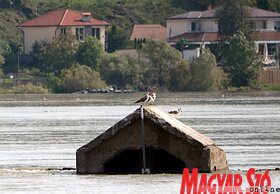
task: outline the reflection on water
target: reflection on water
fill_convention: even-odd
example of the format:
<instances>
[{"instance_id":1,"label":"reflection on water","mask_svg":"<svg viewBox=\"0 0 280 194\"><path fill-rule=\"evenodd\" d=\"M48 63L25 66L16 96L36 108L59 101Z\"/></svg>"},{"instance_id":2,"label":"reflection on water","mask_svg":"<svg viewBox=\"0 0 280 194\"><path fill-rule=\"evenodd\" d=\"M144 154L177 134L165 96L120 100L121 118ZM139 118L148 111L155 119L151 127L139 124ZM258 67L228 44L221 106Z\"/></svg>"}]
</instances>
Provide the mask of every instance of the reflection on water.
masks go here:
<instances>
[{"instance_id":1,"label":"reflection on water","mask_svg":"<svg viewBox=\"0 0 280 194\"><path fill-rule=\"evenodd\" d=\"M138 93L130 94L105 94L83 95L51 95L43 96L37 95L15 96L4 95L0 97L0 181L0 193L22 193L26 191L30 193L156 193L178 193L180 187L181 175L152 175L144 176L138 175L116 176L93 175L85 176L77 176L73 170L67 171L54 170L66 167L75 168L75 155L76 149L88 142L137 108L132 102L144 94ZM226 94L222 97L221 93L162 93L158 95L157 106L165 111L173 110L180 107L184 110L178 119L213 139L226 152L229 165L232 170L245 170L254 167L260 169L274 169L280 166L280 136L279 131L280 127L280 93ZM274 173L273 178L279 186L279 173ZM55 169L49 171L45 169Z\"/></svg>"}]
</instances>

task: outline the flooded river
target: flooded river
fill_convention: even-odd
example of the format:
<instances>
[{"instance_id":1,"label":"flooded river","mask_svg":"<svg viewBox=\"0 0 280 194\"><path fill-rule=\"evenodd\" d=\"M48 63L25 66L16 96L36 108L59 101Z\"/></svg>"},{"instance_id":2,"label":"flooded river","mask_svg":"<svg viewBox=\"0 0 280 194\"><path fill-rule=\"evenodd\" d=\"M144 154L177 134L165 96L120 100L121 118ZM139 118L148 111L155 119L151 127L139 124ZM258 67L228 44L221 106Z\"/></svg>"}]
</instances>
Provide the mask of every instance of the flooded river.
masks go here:
<instances>
[{"instance_id":1,"label":"flooded river","mask_svg":"<svg viewBox=\"0 0 280 194\"><path fill-rule=\"evenodd\" d=\"M78 175L70 168L75 168L75 153L77 149L103 132L118 121L139 107L132 103L144 94L142 93L133 93L129 94L110 94L56 95L0 95L0 193L98 193L113 194L166 193L180 193L181 175L164 174L154 175ZM181 107L183 111L178 119L214 140L226 153L230 169L234 171L247 170L252 167L259 169L274 169L280 167L280 93L261 93L236 93L232 94L212 93L159 93L156 106L165 111L169 111ZM272 183L275 187L280 187L280 175L279 171L270 172ZM65 167L69 170L60 170Z\"/></svg>"}]
</instances>

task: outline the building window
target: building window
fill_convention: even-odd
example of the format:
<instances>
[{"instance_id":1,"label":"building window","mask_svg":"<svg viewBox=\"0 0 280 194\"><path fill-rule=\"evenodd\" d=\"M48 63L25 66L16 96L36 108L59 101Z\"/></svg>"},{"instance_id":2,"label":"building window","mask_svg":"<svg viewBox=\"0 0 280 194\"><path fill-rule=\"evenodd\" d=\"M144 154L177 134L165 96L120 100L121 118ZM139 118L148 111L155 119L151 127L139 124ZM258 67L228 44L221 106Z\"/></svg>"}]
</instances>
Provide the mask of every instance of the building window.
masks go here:
<instances>
[{"instance_id":1,"label":"building window","mask_svg":"<svg viewBox=\"0 0 280 194\"><path fill-rule=\"evenodd\" d=\"M271 56L275 56L276 52L276 44L267 44L268 51L268 55Z\"/></svg>"},{"instance_id":2,"label":"building window","mask_svg":"<svg viewBox=\"0 0 280 194\"><path fill-rule=\"evenodd\" d=\"M265 20L263 22L262 29L267 29L267 24Z\"/></svg>"},{"instance_id":3,"label":"building window","mask_svg":"<svg viewBox=\"0 0 280 194\"><path fill-rule=\"evenodd\" d=\"M84 38L84 28L76 28L76 39L79 40L83 40Z\"/></svg>"},{"instance_id":4,"label":"building window","mask_svg":"<svg viewBox=\"0 0 280 194\"><path fill-rule=\"evenodd\" d=\"M196 31L196 26L197 26L196 22L192 22L191 25L191 31L194 32Z\"/></svg>"},{"instance_id":5,"label":"building window","mask_svg":"<svg viewBox=\"0 0 280 194\"><path fill-rule=\"evenodd\" d=\"M275 21L274 25L274 29L277 31L280 31L280 21Z\"/></svg>"},{"instance_id":6,"label":"building window","mask_svg":"<svg viewBox=\"0 0 280 194\"><path fill-rule=\"evenodd\" d=\"M92 36L95 37L100 40L100 28L92 28Z\"/></svg>"},{"instance_id":7,"label":"building window","mask_svg":"<svg viewBox=\"0 0 280 194\"><path fill-rule=\"evenodd\" d=\"M66 35L67 33L67 32L66 28L61 28L60 31L60 35Z\"/></svg>"}]
</instances>

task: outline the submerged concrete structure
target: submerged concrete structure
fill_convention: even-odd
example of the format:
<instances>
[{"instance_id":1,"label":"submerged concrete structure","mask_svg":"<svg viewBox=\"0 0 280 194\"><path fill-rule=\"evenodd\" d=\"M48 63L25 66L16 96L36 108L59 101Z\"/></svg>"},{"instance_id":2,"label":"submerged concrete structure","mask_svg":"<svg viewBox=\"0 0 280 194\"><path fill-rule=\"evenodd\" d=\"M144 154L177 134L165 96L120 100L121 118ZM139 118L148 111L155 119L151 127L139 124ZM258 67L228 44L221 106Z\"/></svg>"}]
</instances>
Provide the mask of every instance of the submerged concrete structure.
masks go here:
<instances>
[{"instance_id":1,"label":"submerged concrete structure","mask_svg":"<svg viewBox=\"0 0 280 194\"><path fill-rule=\"evenodd\" d=\"M182 173L184 168L198 168L200 172L211 172L224 170L228 170L228 166L225 153L210 139L204 135L184 124L175 118L163 112L154 106L147 106L143 108L144 116L146 159L147 166L151 173ZM140 122L141 124L140 109L138 109L120 121L92 141L78 149L76 153L76 168L78 174L140 174L143 167Z\"/></svg>"}]
</instances>

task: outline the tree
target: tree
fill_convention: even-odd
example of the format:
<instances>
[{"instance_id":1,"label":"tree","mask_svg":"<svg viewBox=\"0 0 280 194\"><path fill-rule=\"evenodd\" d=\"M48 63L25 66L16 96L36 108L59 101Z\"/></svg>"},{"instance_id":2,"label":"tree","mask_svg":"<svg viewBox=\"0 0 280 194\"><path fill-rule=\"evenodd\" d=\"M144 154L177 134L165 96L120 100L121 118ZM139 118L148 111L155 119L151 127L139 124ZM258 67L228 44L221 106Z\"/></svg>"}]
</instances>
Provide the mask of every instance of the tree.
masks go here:
<instances>
[{"instance_id":1,"label":"tree","mask_svg":"<svg viewBox=\"0 0 280 194\"><path fill-rule=\"evenodd\" d=\"M70 35L66 35L68 36L61 36L55 37L53 41L49 44L47 44L41 49L42 55L42 69L46 72L60 71L63 69L69 68L72 64L75 64L76 60L75 56L77 49L78 45L77 45L75 37Z\"/></svg>"},{"instance_id":2,"label":"tree","mask_svg":"<svg viewBox=\"0 0 280 194\"><path fill-rule=\"evenodd\" d=\"M3 55L5 59L5 63L3 63L3 68L4 72L10 73L11 72L17 72L18 68L18 58L20 53L21 53L23 49L22 44L16 41L10 41L10 42L6 47L4 50Z\"/></svg>"},{"instance_id":3,"label":"tree","mask_svg":"<svg viewBox=\"0 0 280 194\"><path fill-rule=\"evenodd\" d=\"M243 0L224 0L220 8L217 9L216 15L218 18L218 27L219 31L218 33L226 38L226 39L232 36L238 32L238 31L242 31L248 39L249 35L250 37L250 32L253 27L254 24L249 20L248 19L249 14L248 14L245 9L245 5L249 2L247 2Z\"/></svg>"},{"instance_id":4,"label":"tree","mask_svg":"<svg viewBox=\"0 0 280 194\"><path fill-rule=\"evenodd\" d=\"M54 75L55 74L50 74L49 79L49 87L53 90L51 91L60 92L75 92L86 89L90 88L93 89L101 89L105 87L106 87L106 85L104 81L100 78L100 74L88 66L76 64L67 69L63 69L59 77Z\"/></svg>"},{"instance_id":5,"label":"tree","mask_svg":"<svg viewBox=\"0 0 280 194\"><path fill-rule=\"evenodd\" d=\"M0 49L0 77L4 76L3 75L2 64L4 64L5 60L3 56L2 57L2 53Z\"/></svg>"},{"instance_id":6,"label":"tree","mask_svg":"<svg viewBox=\"0 0 280 194\"><path fill-rule=\"evenodd\" d=\"M41 40L43 41L35 41L35 42L32 47L32 53L31 51L30 55L32 58L30 63L30 67L34 67L40 69L42 71L44 71L44 64L43 66L44 60L44 56L46 55L45 51L46 52L48 47L51 47L51 42L50 42L46 40Z\"/></svg>"},{"instance_id":7,"label":"tree","mask_svg":"<svg viewBox=\"0 0 280 194\"><path fill-rule=\"evenodd\" d=\"M217 67L216 59L214 55L211 53L209 49L205 50L203 50L202 54L197 58L190 62L191 81L190 82L189 87L188 85L189 90L196 91L201 91L214 90L222 87L223 74L222 70Z\"/></svg>"},{"instance_id":8,"label":"tree","mask_svg":"<svg viewBox=\"0 0 280 194\"><path fill-rule=\"evenodd\" d=\"M90 67L97 71L99 70L100 60L103 53L103 47L100 42L99 40L94 37L87 37L85 41L81 43L80 44L76 53L76 58L78 63L89 66Z\"/></svg>"},{"instance_id":9,"label":"tree","mask_svg":"<svg viewBox=\"0 0 280 194\"><path fill-rule=\"evenodd\" d=\"M243 33L239 31L229 39L229 44L225 48L223 60L223 67L226 73L228 73L229 79L231 84L238 87L242 86L255 85L258 81L261 73L261 69L262 65L260 56L256 52L253 43L248 41Z\"/></svg>"},{"instance_id":10,"label":"tree","mask_svg":"<svg viewBox=\"0 0 280 194\"><path fill-rule=\"evenodd\" d=\"M181 39L180 41L176 42L175 48L180 51L181 51L182 55L182 58L184 58L184 50L188 45L188 41L185 39Z\"/></svg>"},{"instance_id":11,"label":"tree","mask_svg":"<svg viewBox=\"0 0 280 194\"><path fill-rule=\"evenodd\" d=\"M114 52L116 50L123 49L127 46L128 42L128 37L126 33L120 28L113 24L111 28L107 31L108 37L108 46L107 51L110 52Z\"/></svg>"},{"instance_id":12,"label":"tree","mask_svg":"<svg viewBox=\"0 0 280 194\"><path fill-rule=\"evenodd\" d=\"M141 51L147 59L148 61L148 69L144 76L145 76L146 85L147 84L153 86L158 86L161 88L170 89L172 88L171 81L171 72L183 63L187 63L181 58L181 54L175 49L165 42L161 41L147 41L147 43L143 45L143 47Z\"/></svg>"},{"instance_id":13,"label":"tree","mask_svg":"<svg viewBox=\"0 0 280 194\"><path fill-rule=\"evenodd\" d=\"M143 65L141 68L140 66L136 61L124 55L117 53L108 53L108 54L103 55L101 64L102 64L100 69L101 69L100 73L101 73L103 79L106 80L107 85L114 85L121 89L131 88L132 87L136 88L139 84L141 80L143 74L140 69L143 69Z\"/></svg>"}]
</instances>

